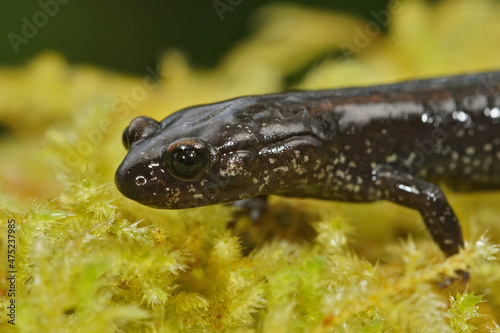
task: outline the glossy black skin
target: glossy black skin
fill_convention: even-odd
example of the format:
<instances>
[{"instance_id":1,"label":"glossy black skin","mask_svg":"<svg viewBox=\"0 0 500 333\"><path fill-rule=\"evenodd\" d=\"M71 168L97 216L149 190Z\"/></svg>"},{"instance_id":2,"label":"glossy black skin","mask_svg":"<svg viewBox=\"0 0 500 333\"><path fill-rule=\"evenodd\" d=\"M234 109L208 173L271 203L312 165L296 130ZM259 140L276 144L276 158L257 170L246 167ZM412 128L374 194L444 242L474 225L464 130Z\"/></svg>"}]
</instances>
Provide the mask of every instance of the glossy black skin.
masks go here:
<instances>
[{"instance_id":1,"label":"glossy black skin","mask_svg":"<svg viewBox=\"0 0 500 333\"><path fill-rule=\"evenodd\" d=\"M156 208L179 209L234 201L269 194L359 202L387 200L419 211L434 240L447 255L456 254L463 243L460 227L453 211L437 184L441 182L456 190L487 190L500 188L500 72L488 73L423 80L362 88L299 92L243 97L214 104L197 106L178 111L159 123L147 117L137 117L125 131L124 138L132 146L116 173L115 181L120 191L129 198ZM206 162L195 177L181 177L172 165L172 146L190 147L192 143L199 146Z\"/></svg>"}]
</instances>

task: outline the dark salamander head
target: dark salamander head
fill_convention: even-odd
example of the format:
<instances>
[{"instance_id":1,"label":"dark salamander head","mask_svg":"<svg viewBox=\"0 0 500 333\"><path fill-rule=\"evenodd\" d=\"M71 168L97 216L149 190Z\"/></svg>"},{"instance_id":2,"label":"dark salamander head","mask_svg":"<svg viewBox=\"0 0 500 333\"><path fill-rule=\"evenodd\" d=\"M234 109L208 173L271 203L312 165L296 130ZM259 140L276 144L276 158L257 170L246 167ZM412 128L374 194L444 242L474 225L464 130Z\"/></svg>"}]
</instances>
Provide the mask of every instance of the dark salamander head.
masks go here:
<instances>
[{"instance_id":1,"label":"dark salamander head","mask_svg":"<svg viewBox=\"0 0 500 333\"><path fill-rule=\"evenodd\" d=\"M117 170L115 176L115 183L123 195L142 204L158 208L174 209L194 207L237 200L241 198L258 195L252 176L257 143L250 125L237 126L243 124L232 108L246 102L242 100L238 102L231 101L210 105L198 106L182 110L160 122L147 117L139 117L133 120L123 133L123 143L129 152ZM249 185L254 185L252 190Z\"/></svg>"},{"instance_id":2,"label":"dark salamander head","mask_svg":"<svg viewBox=\"0 0 500 333\"><path fill-rule=\"evenodd\" d=\"M269 95L239 98L215 104L196 106L178 111L160 122L147 117L138 117L132 121L123 133L123 142L129 152L117 170L115 176L116 185L123 195L142 204L158 208L175 209L195 207L239 200L269 193L295 195L297 186L308 182L304 170L313 169L320 173L317 155L322 142L321 134L325 123L315 123L301 102L294 99L278 98ZM334 133L327 128L325 133ZM293 193L285 192L293 188Z\"/></svg>"}]
</instances>

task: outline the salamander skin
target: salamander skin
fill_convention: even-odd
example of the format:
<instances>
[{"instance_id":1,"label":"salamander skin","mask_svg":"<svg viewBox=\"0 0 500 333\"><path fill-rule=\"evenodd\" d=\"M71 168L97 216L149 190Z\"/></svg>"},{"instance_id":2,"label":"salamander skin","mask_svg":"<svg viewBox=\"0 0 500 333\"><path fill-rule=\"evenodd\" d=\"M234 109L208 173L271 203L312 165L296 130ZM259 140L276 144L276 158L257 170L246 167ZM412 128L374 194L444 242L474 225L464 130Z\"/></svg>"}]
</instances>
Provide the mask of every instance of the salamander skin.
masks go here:
<instances>
[{"instance_id":1,"label":"salamander skin","mask_svg":"<svg viewBox=\"0 0 500 333\"><path fill-rule=\"evenodd\" d=\"M118 188L126 197L155 208L178 209L230 202L266 194L357 202L390 201L419 211L432 237L446 255L455 255L463 245L460 226L454 213L438 184L442 183L457 191L491 190L500 188L500 72L487 73L421 80L369 87L297 92L242 97L214 104L195 106L178 111L160 122L144 116L134 119L124 133L123 140L129 152L115 174L115 181Z\"/></svg>"}]
</instances>

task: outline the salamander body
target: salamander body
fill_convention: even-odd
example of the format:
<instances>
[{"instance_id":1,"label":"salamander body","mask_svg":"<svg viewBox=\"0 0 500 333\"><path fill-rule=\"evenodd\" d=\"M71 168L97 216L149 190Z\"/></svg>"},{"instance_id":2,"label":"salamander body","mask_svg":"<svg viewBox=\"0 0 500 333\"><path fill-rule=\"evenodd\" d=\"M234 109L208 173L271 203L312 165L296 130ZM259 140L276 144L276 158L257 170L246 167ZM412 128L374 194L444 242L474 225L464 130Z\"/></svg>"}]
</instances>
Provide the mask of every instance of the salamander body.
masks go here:
<instances>
[{"instance_id":1,"label":"salamander body","mask_svg":"<svg viewBox=\"0 0 500 333\"><path fill-rule=\"evenodd\" d=\"M297 92L242 97L214 104L195 106L178 111L160 122L144 116L134 119L124 133L124 144L130 150L114 176L117 187L126 197L155 208L180 209L234 201L269 194L358 202L387 200L419 211L434 240L447 255L456 254L463 243L460 227L453 211L438 185L442 183L458 191L488 190L500 188L500 72L485 73L414 81L369 87Z\"/></svg>"}]
</instances>

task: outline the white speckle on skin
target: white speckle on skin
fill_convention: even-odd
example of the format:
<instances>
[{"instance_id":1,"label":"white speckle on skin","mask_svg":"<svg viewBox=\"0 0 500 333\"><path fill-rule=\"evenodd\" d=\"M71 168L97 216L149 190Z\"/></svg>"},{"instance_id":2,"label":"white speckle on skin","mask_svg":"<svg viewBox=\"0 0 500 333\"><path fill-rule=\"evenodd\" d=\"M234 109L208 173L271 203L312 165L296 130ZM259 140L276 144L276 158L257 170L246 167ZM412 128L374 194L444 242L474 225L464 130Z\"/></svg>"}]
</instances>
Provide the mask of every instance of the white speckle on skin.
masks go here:
<instances>
[{"instance_id":1,"label":"white speckle on skin","mask_svg":"<svg viewBox=\"0 0 500 333\"><path fill-rule=\"evenodd\" d=\"M414 160L417 155L416 154L413 150L409 155L407 159L404 161L405 165L408 165L409 166L413 165Z\"/></svg>"},{"instance_id":2,"label":"white speckle on skin","mask_svg":"<svg viewBox=\"0 0 500 333\"><path fill-rule=\"evenodd\" d=\"M230 176L234 176L242 174L247 176L251 176L251 173L244 169L237 159L229 159L229 160L226 164L226 169L220 170L219 174L223 177Z\"/></svg>"},{"instance_id":3,"label":"white speckle on skin","mask_svg":"<svg viewBox=\"0 0 500 333\"><path fill-rule=\"evenodd\" d=\"M271 157L270 159L269 157L269 161L271 165L272 164L276 162L276 159Z\"/></svg>"},{"instance_id":4,"label":"white speckle on skin","mask_svg":"<svg viewBox=\"0 0 500 333\"><path fill-rule=\"evenodd\" d=\"M347 183L349 184L346 184L344 188L350 192L353 192L354 190L354 185L351 183Z\"/></svg>"},{"instance_id":5,"label":"white speckle on skin","mask_svg":"<svg viewBox=\"0 0 500 333\"><path fill-rule=\"evenodd\" d=\"M489 116L492 118L499 118L500 116L500 109L496 107L490 110L492 111L489 112Z\"/></svg>"},{"instance_id":6,"label":"white speckle on skin","mask_svg":"<svg viewBox=\"0 0 500 333\"><path fill-rule=\"evenodd\" d=\"M259 182L257 178L253 178L252 180L254 184L257 184Z\"/></svg>"},{"instance_id":7,"label":"white speckle on skin","mask_svg":"<svg viewBox=\"0 0 500 333\"><path fill-rule=\"evenodd\" d=\"M475 148L471 146L470 146L465 149L465 153L470 156L474 155L475 151Z\"/></svg>"},{"instance_id":8,"label":"white speckle on skin","mask_svg":"<svg viewBox=\"0 0 500 333\"><path fill-rule=\"evenodd\" d=\"M485 144L483 147L483 151L488 152L492 151L492 145L489 143Z\"/></svg>"},{"instance_id":9,"label":"white speckle on skin","mask_svg":"<svg viewBox=\"0 0 500 333\"><path fill-rule=\"evenodd\" d=\"M159 166L159 163L150 163L148 166L148 168L152 169Z\"/></svg>"},{"instance_id":10,"label":"white speckle on skin","mask_svg":"<svg viewBox=\"0 0 500 333\"><path fill-rule=\"evenodd\" d=\"M300 175L301 175L305 174L307 170L304 168L300 167L296 169L296 172ZM305 180L307 180L306 178Z\"/></svg>"},{"instance_id":11,"label":"white speckle on skin","mask_svg":"<svg viewBox=\"0 0 500 333\"><path fill-rule=\"evenodd\" d=\"M317 161L316 159L316 163L313 169L313 171L315 171L319 168L321 164L321 160L318 159Z\"/></svg>"},{"instance_id":12,"label":"white speckle on skin","mask_svg":"<svg viewBox=\"0 0 500 333\"><path fill-rule=\"evenodd\" d=\"M465 122L471 117L468 114L462 111L454 111L452 114L453 119L457 120L461 122Z\"/></svg>"},{"instance_id":13,"label":"white speckle on skin","mask_svg":"<svg viewBox=\"0 0 500 333\"><path fill-rule=\"evenodd\" d=\"M345 173L343 171L339 170L337 170L335 174L336 176L342 179L346 178L345 177Z\"/></svg>"},{"instance_id":14,"label":"white speckle on skin","mask_svg":"<svg viewBox=\"0 0 500 333\"><path fill-rule=\"evenodd\" d=\"M397 153L396 155L395 153L391 155L386 157L386 162L388 163L395 162L397 159Z\"/></svg>"},{"instance_id":15,"label":"white speckle on skin","mask_svg":"<svg viewBox=\"0 0 500 333\"><path fill-rule=\"evenodd\" d=\"M180 191L181 193L180 189L176 188L172 194L170 195L169 200L171 202L176 203L180 200L179 197ZM169 189L170 192L173 191Z\"/></svg>"},{"instance_id":16,"label":"white speckle on skin","mask_svg":"<svg viewBox=\"0 0 500 333\"><path fill-rule=\"evenodd\" d=\"M275 168L271 171L275 172L279 171L286 172L290 169L286 166L282 166L280 167Z\"/></svg>"},{"instance_id":17,"label":"white speckle on skin","mask_svg":"<svg viewBox=\"0 0 500 333\"><path fill-rule=\"evenodd\" d=\"M201 194L195 194L194 193L193 198L198 199L202 199L205 197Z\"/></svg>"}]
</instances>

